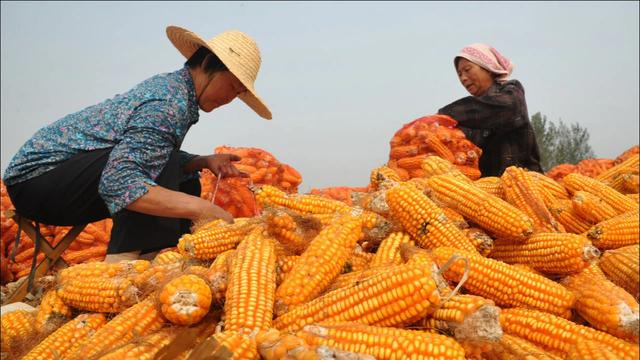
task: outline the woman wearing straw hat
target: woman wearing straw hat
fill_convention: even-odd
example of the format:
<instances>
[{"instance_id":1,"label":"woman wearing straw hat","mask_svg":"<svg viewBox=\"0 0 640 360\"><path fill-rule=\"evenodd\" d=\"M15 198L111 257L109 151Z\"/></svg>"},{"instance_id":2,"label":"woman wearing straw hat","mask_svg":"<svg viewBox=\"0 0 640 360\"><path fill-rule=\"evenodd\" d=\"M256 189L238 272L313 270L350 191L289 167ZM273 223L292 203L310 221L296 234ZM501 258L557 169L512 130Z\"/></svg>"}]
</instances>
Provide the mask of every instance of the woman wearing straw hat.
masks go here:
<instances>
[{"instance_id":1,"label":"woman wearing straw hat","mask_svg":"<svg viewBox=\"0 0 640 360\"><path fill-rule=\"evenodd\" d=\"M168 26L166 35L187 61L181 69L149 78L125 93L66 116L40 130L22 146L7 168L3 179L17 212L40 223L54 225L74 225L93 222L110 217L114 222L106 261L137 258L140 253L152 253L158 249L175 245L180 235L189 231L190 222L219 218L232 223L233 217L221 208L199 197L200 187L197 171L205 168L223 177L245 176L231 164L239 157L224 154L200 156L180 151L181 144L189 128L198 122L200 109L208 113L238 97L263 118L271 119L271 112L255 92L254 84L261 62L259 49L251 38L239 31L224 32L206 41L194 33L176 26Z\"/></svg>"},{"instance_id":2,"label":"woman wearing straw hat","mask_svg":"<svg viewBox=\"0 0 640 360\"><path fill-rule=\"evenodd\" d=\"M542 173L539 151L534 132L530 122L523 87L518 80L507 80L513 69L513 64L492 47L484 44L472 44L462 49L454 59L454 64L460 81L471 95L453 102L439 110L439 114L449 115L459 122L458 126L470 140L482 149L483 153L480 160L480 169L483 176L500 176L506 168L513 165Z\"/></svg>"}]
</instances>

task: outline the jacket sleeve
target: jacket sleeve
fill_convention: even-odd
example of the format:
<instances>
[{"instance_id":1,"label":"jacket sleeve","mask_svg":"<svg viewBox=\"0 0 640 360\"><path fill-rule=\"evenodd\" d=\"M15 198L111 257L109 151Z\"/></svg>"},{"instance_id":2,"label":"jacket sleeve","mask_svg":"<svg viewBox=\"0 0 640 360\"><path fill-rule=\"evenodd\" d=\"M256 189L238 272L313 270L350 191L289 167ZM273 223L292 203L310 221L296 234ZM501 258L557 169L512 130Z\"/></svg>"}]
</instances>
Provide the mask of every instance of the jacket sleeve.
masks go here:
<instances>
[{"instance_id":1,"label":"jacket sleeve","mask_svg":"<svg viewBox=\"0 0 640 360\"><path fill-rule=\"evenodd\" d=\"M148 192L147 185L156 186L155 180L166 164L172 151L176 148L177 140L172 127L172 120L175 116L176 108L162 101L150 101L138 107L132 115L120 141L113 149L103 171L99 185L99 193L105 202L111 214L115 214Z\"/></svg>"},{"instance_id":2,"label":"jacket sleeve","mask_svg":"<svg viewBox=\"0 0 640 360\"><path fill-rule=\"evenodd\" d=\"M527 119L522 116L523 112L521 107L526 106L524 98L524 91L519 87L514 84L506 84L501 89L479 97L469 96L458 100L440 109L437 113L450 116L459 122L461 126L472 129L477 129L488 130L492 135L505 133L526 124Z\"/></svg>"}]
</instances>

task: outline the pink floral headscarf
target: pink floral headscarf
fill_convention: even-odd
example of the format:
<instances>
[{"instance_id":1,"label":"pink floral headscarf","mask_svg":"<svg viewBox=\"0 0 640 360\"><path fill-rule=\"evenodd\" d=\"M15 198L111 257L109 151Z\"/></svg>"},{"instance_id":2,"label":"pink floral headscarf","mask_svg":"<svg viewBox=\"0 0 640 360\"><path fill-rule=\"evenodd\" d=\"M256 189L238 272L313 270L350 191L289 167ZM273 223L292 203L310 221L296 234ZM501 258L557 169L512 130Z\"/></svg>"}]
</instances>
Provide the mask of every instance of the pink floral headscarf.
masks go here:
<instances>
[{"instance_id":1,"label":"pink floral headscarf","mask_svg":"<svg viewBox=\"0 0 640 360\"><path fill-rule=\"evenodd\" d=\"M454 59L454 67L457 63L457 58L460 57L464 58L480 66L490 72L497 75L495 80L499 83L507 81L514 67L510 60L503 56L494 48L488 45L480 43L475 43L463 48L460 52Z\"/></svg>"}]
</instances>

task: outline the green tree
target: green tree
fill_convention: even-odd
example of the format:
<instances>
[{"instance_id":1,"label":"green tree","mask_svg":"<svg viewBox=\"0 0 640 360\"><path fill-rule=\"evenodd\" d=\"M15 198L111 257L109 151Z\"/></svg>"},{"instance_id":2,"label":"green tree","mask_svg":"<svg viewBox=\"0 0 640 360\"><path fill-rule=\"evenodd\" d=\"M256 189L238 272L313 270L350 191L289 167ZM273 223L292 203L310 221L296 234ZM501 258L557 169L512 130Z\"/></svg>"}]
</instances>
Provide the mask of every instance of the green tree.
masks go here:
<instances>
[{"instance_id":1,"label":"green tree","mask_svg":"<svg viewBox=\"0 0 640 360\"><path fill-rule=\"evenodd\" d=\"M545 172L557 165L564 163L576 164L582 160L595 157L594 153L589 143L589 134L587 129L582 127L577 123L567 125L560 119L557 124L548 120L547 117L538 112L531 117L532 124L540 151L541 161L541 166Z\"/></svg>"}]
</instances>

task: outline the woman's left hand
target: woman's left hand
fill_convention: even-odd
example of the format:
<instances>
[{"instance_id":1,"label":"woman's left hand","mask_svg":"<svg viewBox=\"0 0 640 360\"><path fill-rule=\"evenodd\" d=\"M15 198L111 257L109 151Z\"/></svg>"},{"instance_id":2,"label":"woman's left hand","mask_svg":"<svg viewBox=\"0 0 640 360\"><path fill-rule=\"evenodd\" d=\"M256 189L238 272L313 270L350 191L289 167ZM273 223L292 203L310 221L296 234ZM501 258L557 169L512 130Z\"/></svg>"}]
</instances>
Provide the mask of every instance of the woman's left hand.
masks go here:
<instances>
[{"instance_id":1,"label":"woman's left hand","mask_svg":"<svg viewBox=\"0 0 640 360\"><path fill-rule=\"evenodd\" d=\"M249 177L249 175L237 169L232 163L232 161L238 161L242 159L239 156L231 154L212 154L204 157L204 164L203 168L206 168L213 172L217 177L227 178L228 177Z\"/></svg>"}]
</instances>

